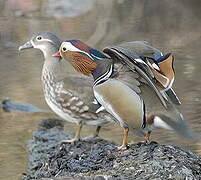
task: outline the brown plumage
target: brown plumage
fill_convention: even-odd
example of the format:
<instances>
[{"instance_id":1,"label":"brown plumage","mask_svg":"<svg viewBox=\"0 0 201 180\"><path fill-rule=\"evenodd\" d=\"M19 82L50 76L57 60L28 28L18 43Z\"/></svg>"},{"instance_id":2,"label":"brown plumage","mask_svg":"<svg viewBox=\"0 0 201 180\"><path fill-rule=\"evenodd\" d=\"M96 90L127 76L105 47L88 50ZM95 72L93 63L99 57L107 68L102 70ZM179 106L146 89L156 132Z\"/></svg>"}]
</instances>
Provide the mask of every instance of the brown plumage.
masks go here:
<instances>
[{"instance_id":1,"label":"brown plumage","mask_svg":"<svg viewBox=\"0 0 201 180\"><path fill-rule=\"evenodd\" d=\"M171 54L167 59L159 63L158 64L159 67L161 72L169 79L175 78L174 77L174 71L173 64L174 58Z\"/></svg>"},{"instance_id":2,"label":"brown plumage","mask_svg":"<svg viewBox=\"0 0 201 180\"><path fill-rule=\"evenodd\" d=\"M163 61L158 63L158 65L160 69L160 71L158 71L152 67L152 66L149 62L148 64L154 74L154 75L157 80L159 82L155 84L161 89L167 88L171 82L174 77L174 73L173 62L174 59L172 55L170 55L167 59Z\"/></svg>"},{"instance_id":3,"label":"brown plumage","mask_svg":"<svg viewBox=\"0 0 201 180\"><path fill-rule=\"evenodd\" d=\"M169 85L169 81L168 77L167 77L160 72L153 68L151 64L149 66L151 69L153 73L155 78L156 78L157 82L156 81L156 86L160 88L158 89L164 89L165 86L165 88Z\"/></svg>"},{"instance_id":4,"label":"brown plumage","mask_svg":"<svg viewBox=\"0 0 201 180\"><path fill-rule=\"evenodd\" d=\"M65 53L61 51L62 58L63 56L64 58L69 60L69 61L77 71L83 73L85 75L89 76L96 67L97 64L88 57L85 55L81 54L77 52L68 51L66 52Z\"/></svg>"}]
</instances>

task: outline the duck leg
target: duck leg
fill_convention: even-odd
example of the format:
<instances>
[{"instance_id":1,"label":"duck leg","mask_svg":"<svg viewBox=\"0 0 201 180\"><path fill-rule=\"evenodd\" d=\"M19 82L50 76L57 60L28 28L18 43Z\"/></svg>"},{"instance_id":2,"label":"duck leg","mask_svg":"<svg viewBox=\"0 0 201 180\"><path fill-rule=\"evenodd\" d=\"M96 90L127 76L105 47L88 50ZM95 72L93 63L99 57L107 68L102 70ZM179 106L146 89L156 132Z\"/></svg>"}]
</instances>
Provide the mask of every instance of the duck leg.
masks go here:
<instances>
[{"instance_id":1,"label":"duck leg","mask_svg":"<svg viewBox=\"0 0 201 180\"><path fill-rule=\"evenodd\" d=\"M145 134L144 139L145 143L149 143L150 141L150 137L151 131L149 131Z\"/></svg>"},{"instance_id":2,"label":"duck leg","mask_svg":"<svg viewBox=\"0 0 201 180\"><path fill-rule=\"evenodd\" d=\"M80 140L80 135L82 127L82 124L80 124L79 123L78 128L77 130L74 138L69 140L62 140L61 143L72 143Z\"/></svg>"},{"instance_id":3,"label":"duck leg","mask_svg":"<svg viewBox=\"0 0 201 180\"><path fill-rule=\"evenodd\" d=\"M123 140L122 145L118 147L118 150L126 149L128 145L128 136L129 128L123 128L124 131L123 136Z\"/></svg>"},{"instance_id":4,"label":"duck leg","mask_svg":"<svg viewBox=\"0 0 201 180\"><path fill-rule=\"evenodd\" d=\"M99 135L99 131L100 133L101 126L97 126L95 133L94 132L94 137L98 137Z\"/></svg>"}]
</instances>

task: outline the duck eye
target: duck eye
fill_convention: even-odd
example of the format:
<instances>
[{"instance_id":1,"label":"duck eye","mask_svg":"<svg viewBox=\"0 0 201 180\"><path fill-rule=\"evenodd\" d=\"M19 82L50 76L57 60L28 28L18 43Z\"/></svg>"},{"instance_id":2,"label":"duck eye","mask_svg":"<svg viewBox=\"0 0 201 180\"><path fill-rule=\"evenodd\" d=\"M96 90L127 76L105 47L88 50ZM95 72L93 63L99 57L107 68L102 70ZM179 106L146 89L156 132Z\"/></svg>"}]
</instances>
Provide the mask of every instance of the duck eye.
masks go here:
<instances>
[{"instance_id":1,"label":"duck eye","mask_svg":"<svg viewBox=\"0 0 201 180\"><path fill-rule=\"evenodd\" d=\"M40 36L39 36L35 39L40 40L43 38Z\"/></svg>"},{"instance_id":2,"label":"duck eye","mask_svg":"<svg viewBox=\"0 0 201 180\"><path fill-rule=\"evenodd\" d=\"M65 52L67 49L64 47L61 49Z\"/></svg>"}]
</instances>

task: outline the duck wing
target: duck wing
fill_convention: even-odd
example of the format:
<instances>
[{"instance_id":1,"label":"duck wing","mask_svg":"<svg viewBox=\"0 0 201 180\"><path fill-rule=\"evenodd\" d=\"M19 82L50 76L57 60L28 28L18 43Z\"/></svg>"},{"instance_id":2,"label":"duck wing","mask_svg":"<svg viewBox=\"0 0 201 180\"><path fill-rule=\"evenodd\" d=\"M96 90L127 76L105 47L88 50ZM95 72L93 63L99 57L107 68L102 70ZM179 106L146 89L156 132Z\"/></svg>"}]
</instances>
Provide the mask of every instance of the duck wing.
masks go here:
<instances>
[{"instance_id":1,"label":"duck wing","mask_svg":"<svg viewBox=\"0 0 201 180\"><path fill-rule=\"evenodd\" d=\"M96 121L101 123L99 123L99 124L107 122L111 122L111 116L104 110L102 108L100 112L101 105L94 101L95 99L93 92L92 85L93 87L93 80L91 77L75 75L67 75L69 76L63 79L62 79L56 83L55 94L56 95L55 99L56 103L60 105L60 106L64 112L70 114L72 117L80 119L84 119L91 122L90 123L92 126L94 122L97 125Z\"/></svg>"},{"instance_id":2,"label":"duck wing","mask_svg":"<svg viewBox=\"0 0 201 180\"><path fill-rule=\"evenodd\" d=\"M154 47L149 43L145 41L133 41L131 42L126 42L122 43L117 46L106 47L103 51L111 56L115 57L115 52L112 52L112 48L119 52L124 53L126 56L131 58L133 63L143 70L153 82L158 89L160 86L160 92L163 88L164 90L162 94L167 100L167 96L176 105L180 105L181 103L178 97L174 91L172 87L165 89L164 85L168 84L169 80L160 70L159 67L156 69L152 66L152 62L156 67L158 65L154 63L156 60L160 60L160 62L167 59L166 56L161 51Z\"/></svg>"},{"instance_id":3,"label":"duck wing","mask_svg":"<svg viewBox=\"0 0 201 180\"><path fill-rule=\"evenodd\" d=\"M166 109L167 108L167 104L166 101L159 90L155 85L154 78L154 76L148 65L145 63L140 62L143 61L139 56L139 55L129 49L127 49L117 46L116 46L109 48L105 48L103 51L108 54L108 55L114 59L115 63L121 62L121 63L126 65L132 72L136 73L136 72L138 73L140 77L140 81L149 85L149 86L155 93L160 100L160 101ZM137 58L137 62L136 60Z\"/></svg>"}]
</instances>

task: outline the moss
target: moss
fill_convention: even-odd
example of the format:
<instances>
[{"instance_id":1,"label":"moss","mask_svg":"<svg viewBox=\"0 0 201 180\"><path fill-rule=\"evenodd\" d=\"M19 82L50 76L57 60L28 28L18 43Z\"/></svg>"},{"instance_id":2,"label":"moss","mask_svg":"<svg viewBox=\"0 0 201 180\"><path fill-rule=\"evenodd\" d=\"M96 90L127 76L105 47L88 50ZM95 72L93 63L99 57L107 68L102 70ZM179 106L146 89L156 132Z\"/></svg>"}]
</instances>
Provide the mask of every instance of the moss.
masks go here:
<instances>
[{"instance_id":1,"label":"moss","mask_svg":"<svg viewBox=\"0 0 201 180\"><path fill-rule=\"evenodd\" d=\"M59 179L65 178L76 179L119 179L176 179L180 178L197 179L201 179L201 157L191 152L185 151L177 147L171 146L161 145L155 142L152 142L148 144L142 143L132 144L128 150L120 151L117 150L117 145L111 142L98 138L90 138L71 144L65 144L61 145L59 142L63 139L72 137L64 133L60 125L58 121L54 122L54 120L47 120L46 122L42 123L38 129L33 135L33 139L27 144L30 150L29 157L29 163L28 172L24 179L34 179L47 178L60 177Z\"/></svg>"}]
</instances>

